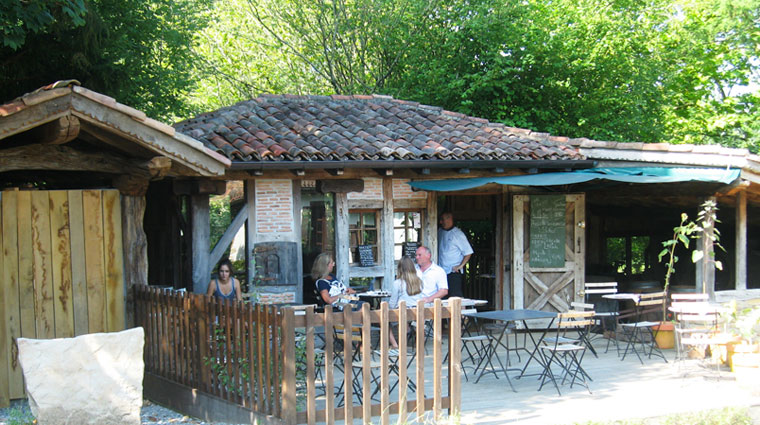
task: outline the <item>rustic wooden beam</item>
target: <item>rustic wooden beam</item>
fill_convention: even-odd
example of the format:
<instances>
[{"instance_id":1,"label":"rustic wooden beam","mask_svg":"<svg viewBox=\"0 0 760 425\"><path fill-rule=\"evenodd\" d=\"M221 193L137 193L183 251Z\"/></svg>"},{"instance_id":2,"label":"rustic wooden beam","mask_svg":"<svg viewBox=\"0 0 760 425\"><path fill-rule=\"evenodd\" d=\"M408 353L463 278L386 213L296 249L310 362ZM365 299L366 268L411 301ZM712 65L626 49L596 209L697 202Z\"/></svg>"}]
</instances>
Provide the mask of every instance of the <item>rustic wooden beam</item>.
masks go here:
<instances>
[{"instance_id":1,"label":"rustic wooden beam","mask_svg":"<svg viewBox=\"0 0 760 425\"><path fill-rule=\"evenodd\" d=\"M175 180L173 183L173 193L176 195L223 195L226 191L226 181L218 180Z\"/></svg>"},{"instance_id":2,"label":"rustic wooden beam","mask_svg":"<svg viewBox=\"0 0 760 425\"><path fill-rule=\"evenodd\" d=\"M395 273L394 268L394 234L393 215L394 211L393 196L393 179L389 177L383 179L382 184L383 201L380 233L381 247L381 256L383 268L383 276L382 289L390 290L393 282Z\"/></svg>"},{"instance_id":3,"label":"rustic wooden beam","mask_svg":"<svg viewBox=\"0 0 760 425\"><path fill-rule=\"evenodd\" d=\"M393 169L374 169L375 172L379 175L384 177L387 176L392 176L393 174Z\"/></svg>"},{"instance_id":4,"label":"rustic wooden beam","mask_svg":"<svg viewBox=\"0 0 760 425\"><path fill-rule=\"evenodd\" d=\"M70 115L63 115L50 122L42 124L27 131L10 138L9 140L18 140L22 138L26 140L30 140L36 143L47 144L63 144L75 139L79 136L80 128L80 123L77 117Z\"/></svg>"},{"instance_id":5,"label":"rustic wooden beam","mask_svg":"<svg viewBox=\"0 0 760 425\"><path fill-rule=\"evenodd\" d=\"M142 196L126 196L122 194L120 198L122 215L122 243L124 255L124 275L126 291L126 299L127 327L134 327L134 303L132 287L136 285L147 285L148 275L147 237L143 228L143 222L146 204L146 198Z\"/></svg>"},{"instance_id":6,"label":"rustic wooden beam","mask_svg":"<svg viewBox=\"0 0 760 425\"><path fill-rule=\"evenodd\" d=\"M230 245L240 229L244 225L248 218L248 205L243 205L243 206L224 233L211 252L208 262L212 266L217 263Z\"/></svg>"},{"instance_id":7,"label":"rustic wooden beam","mask_svg":"<svg viewBox=\"0 0 760 425\"><path fill-rule=\"evenodd\" d=\"M735 262L736 266L735 281L735 290L747 290L747 197L746 191L737 192L736 200L735 249Z\"/></svg>"},{"instance_id":8,"label":"rustic wooden beam","mask_svg":"<svg viewBox=\"0 0 760 425\"><path fill-rule=\"evenodd\" d=\"M143 176L125 175L116 176L112 181L113 186L119 190L122 195L133 196L144 196L148 188L150 180Z\"/></svg>"},{"instance_id":9,"label":"rustic wooden beam","mask_svg":"<svg viewBox=\"0 0 760 425\"><path fill-rule=\"evenodd\" d=\"M35 144L0 150L0 172L23 170L85 171L118 174L127 174L147 178L151 177L149 169L143 164L127 158L104 152L93 153L80 151L67 146Z\"/></svg>"},{"instance_id":10,"label":"rustic wooden beam","mask_svg":"<svg viewBox=\"0 0 760 425\"><path fill-rule=\"evenodd\" d=\"M326 169L328 170L324 170L329 174L335 176L343 176L344 174L344 169Z\"/></svg>"},{"instance_id":11,"label":"rustic wooden beam","mask_svg":"<svg viewBox=\"0 0 760 425\"><path fill-rule=\"evenodd\" d=\"M346 284L349 284L349 238L348 221L349 211L347 193L335 193L335 258L337 278Z\"/></svg>"},{"instance_id":12,"label":"rustic wooden beam","mask_svg":"<svg viewBox=\"0 0 760 425\"><path fill-rule=\"evenodd\" d=\"M210 223L209 198L208 194L199 194L190 196L190 208L191 224L190 228L192 243L192 270L193 292L203 294L207 289L208 284L210 280L209 249L210 241Z\"/></svg>"},{"instance_id":13,"label":"rustic wooden beam","mask_svg":"<svg viewBox=\"0 0 760 425\"><path fill-rule=\"evenodd\" d=\"M347 179L343 180L318 180L316 186L317 190L321 193L337 193L360 192L364 191L364 181L360 179Z\"/></svg>"},{"instance_id":14,"label":"rustic wooden beam","mask_svg":"<svg viewBox=\"0 0 760 425\"><path fill-rule=\"evenodd\" d=\"M44 123L53 121L65 115L70 115L70 110L72 98L70 89L62 88L63 89L50 90L52 98L44 95L44 102L31 104L27 103L23 109L6 116L0 115L0 140L29 130L39 126Z\"/></svg>"},{"instance_id":15,"label":"rustic wooden beam","mask_svg":"<svg viewBox=\"0 0 760 425\"><path fill-rule=\"evenodd\" d=\"M245 225L246 232L245 247L246 275L248 284L251 284L255 275L255 266L253 263L253 257L252 252L256 242L256 221L255 214L256 210L255 187L255 180L245 180L244 183L245 201L248 216Z\"/></svg>"}]
</instances>

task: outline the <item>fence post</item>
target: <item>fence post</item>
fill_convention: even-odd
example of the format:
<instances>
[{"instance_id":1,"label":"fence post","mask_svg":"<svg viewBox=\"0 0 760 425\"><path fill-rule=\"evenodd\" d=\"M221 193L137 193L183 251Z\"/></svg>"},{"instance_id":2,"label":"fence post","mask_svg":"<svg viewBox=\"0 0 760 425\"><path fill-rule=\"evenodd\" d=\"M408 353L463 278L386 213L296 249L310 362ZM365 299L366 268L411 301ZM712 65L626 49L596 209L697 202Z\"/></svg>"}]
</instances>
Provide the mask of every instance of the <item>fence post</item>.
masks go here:
<instances>
[{"instance_id":1,"label":"fence post","mask_svg":"<svg viewBox=\"0 0 760 425\"><path fill-rule=\"evenodd\" d=\"M449 407L448 411L449 417L458 416L461 408L461 326L462 322L461 317L461 298L455 297L450 299L449 307L450 311L449 359Z\"/></svg>"},{"instance_id":2,"label":"fence post","mask_svg":"<svg viewBox=\"0 0 760 425\"><path fill-rule=\"evenodd\" d=\"M196 369L201 371L200 376L200 388L207 392L211 392L210 383L210 365L207 365L204 359L209 357L209 348L208 344L209 340L206 307L206 296L197 294L189 294L192 299L192 303L193 307L192 316L197 324L198 334L198 355L196 359L198 368Z\"/></svg>"},{"instance_id":3,"label":"fence post","mask_svg":"<svg viewBox=\"0 0 760 425\"><path fill-rule=\"evenodd\" d=\"M295 425L297 421L296 408L296 369L295 346L294 311L293 307L285 307L281 309L282 315L282 322L281 335L283 358L282 407L282 418L285 423Z\"/></svg>"}]
</instances>

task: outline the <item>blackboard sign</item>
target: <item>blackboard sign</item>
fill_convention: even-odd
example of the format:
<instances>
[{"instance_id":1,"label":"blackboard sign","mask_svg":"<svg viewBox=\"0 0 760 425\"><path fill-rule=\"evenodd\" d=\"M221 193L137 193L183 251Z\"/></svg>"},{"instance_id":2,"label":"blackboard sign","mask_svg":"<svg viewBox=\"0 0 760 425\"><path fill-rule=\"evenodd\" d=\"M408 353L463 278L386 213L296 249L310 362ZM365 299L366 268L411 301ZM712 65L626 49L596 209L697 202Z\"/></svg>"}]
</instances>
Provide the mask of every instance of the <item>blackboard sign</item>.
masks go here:
<instances>
[{"instance_id":1,"label":"blackboard sign","mask_svg":"<svg viewBox=\"0 0 760 425\"><path fill-rule=\"evenodd\" d=\"M420 244L419 242L405 242L402 246L402 256L404 257L408 257L416 261L415 256L416 258L416 250L419 248Z\"/></svg>"},{"instance_id":2,"label":"blackboard sign","mask_svg":"<svg viewBox=\"0 0 760 425\"><path fill-rule=\"evenodd\" d=\"M565 246L566 240L565 217L565 195L532 195L530 199L530 237L529 241L530 261L530 267L543 268L550 268L565 267Z\"/></svg>"},{"instance_id":3,"label":"blackboard sign","mask_svg":"<svg viewBox=\"0 0 760 425\"><path fill-rule=\"evenodd\" d=\"M373 247L370 245L359 245L358 248L360 264L361 267L368 267L375 266L375 262L373 252Z\"/></svg>"}]
</instances>

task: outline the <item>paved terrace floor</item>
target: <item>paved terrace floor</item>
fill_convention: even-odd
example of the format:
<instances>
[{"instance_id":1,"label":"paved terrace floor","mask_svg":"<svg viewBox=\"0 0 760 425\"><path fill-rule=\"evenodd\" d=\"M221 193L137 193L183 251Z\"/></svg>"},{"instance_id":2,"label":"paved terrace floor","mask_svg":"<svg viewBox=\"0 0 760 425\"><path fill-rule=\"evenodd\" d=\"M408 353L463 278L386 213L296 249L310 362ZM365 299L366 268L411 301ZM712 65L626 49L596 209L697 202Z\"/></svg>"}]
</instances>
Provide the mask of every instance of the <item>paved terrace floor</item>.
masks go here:
<instances>
[{"instance_id":1,"label":"paved terrace floor","mask_svg":"<svg viewBox=\"0 0 760 425\"><path fill-rule=\"evenodd\" d=\"M566 424L643 418L726 407L739 407L760 406L760 381L753 390L740 386L731 372L724 368L719 377L714 368L703 368L693 362L680 366L674 362L675 350L664 350L668 363L659 358L645 359L643 366L635 356L622 360L612 348L604 354L605 340L599 338L593 343L600 355L596 359L589 351L582 364L594 380L590 384L591 394L582 386L561 386L561 397L550 383L538 392L539 382L536 377L513 378L518 372L509 373L516 392L512 392L503 374L497 380L492 374L484 375L477 385L472 378L466 382L463 377L461 424ZM432 354L426 355L426 391L432 391ZM527 373L540 371L539 366L534 361L528 369ZM515 355L511 353L512 367L522 367ZM399 419L392 415L390 423L395 424ZM379 418L373 418L373 423L379 423ZM405 423L415 423L412 417ZM421 423L433 423L428 418ZM523 363L526 359L525 354L521 354ZM504 358L505 354L502 350L499 355ZM395 390L391 397L396 397Z\"/></svg>"}]
</instances>

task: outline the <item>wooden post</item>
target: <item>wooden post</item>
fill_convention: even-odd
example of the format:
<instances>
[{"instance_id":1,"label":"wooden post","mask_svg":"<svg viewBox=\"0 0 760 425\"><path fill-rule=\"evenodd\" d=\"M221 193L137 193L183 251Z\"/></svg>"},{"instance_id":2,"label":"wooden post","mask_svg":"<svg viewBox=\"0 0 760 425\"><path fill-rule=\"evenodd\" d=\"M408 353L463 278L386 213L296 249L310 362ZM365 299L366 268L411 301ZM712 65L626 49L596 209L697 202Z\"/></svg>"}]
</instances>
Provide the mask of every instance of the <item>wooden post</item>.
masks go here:
<instances>
[{"instance_id":1,"label":"wooden post","mask_svg":"<svg viewBox=\"0 0 760 425\"><path fill-rule=\"evenodd\" d=\"M247 206L247 219L245 224L246 234L245 252L246 272L246 277L250 289L253 282L255 275L255 266L253 263L253 251L256 239L255 198L255 180L244 180L245 201Z\"/></svg>"},{"instance_id":2,"label":"wooden post","mask_svg":"<svg viewBox=\"0 0 760 425\"><path fill-rule=\"evenodd\" d=\"M506 226L506 210L504 206L505 193L502 192L496 196L496 203L497 207L495 233L496 240L495 243L494 280L494 303L497 310L502 308L504 304L503 291L505 281L503 273L504 269L504 263L506 256L504 255L507 239L505 236Z\"/></svg>"},{"instance_id":3,"label":"wooden post","mask_svg":"<svg viewBox=\"0 0 760 425\"><path fill-rule=\"evenodd\" d=\"M122 241L124 256L124 274L127 298L126 302L127 320L127 327L131 327L134 323L133 310L133 285L147 285L148 271L147 238L143 228L143 222L146 205L145 196L133 196L121 195L122 227Z\"/></svg>"},{"instance_id":4,"label":"wooden post","mask_svg":"<svg viewBox=\"0 0 760 425\"><path fill-rule=\"evenodd\" d=\"M348 254L349 248L348 214L348 201L346 193L335 193L335 258L337 279L345 284L349 284L349 258Z\"/></svg>"},{"instance_id":5,"label":"wooden post","mask_svg":"<svg viewBox=\"0 0 760 425\"><path fill-rule=\"evenodd\" d=\"M297 279L295 283L296 287L295 300L296 303L302 303L303 301L304 287L303 289L304 282L303 278L304 274L303 265L303 249L300 237L302 229L301 194L301 180L294 180L292 184L293 213L294 223L293 233L295 237L296 247L296 262L295 266L297 270Z\"/></svg>"},{"instance_id":6,"label":"wooden post","mask_svg":"<svg viewBox=\"0 0 760 425\"><path fill-rule=\"evenodd\" d=\"M746 192L742 190L737 193L736 200L736 227L735 231L736 235L735 242L735 263L736 267L735 278L735 290L747 290L747 201Z\"/></svg>"},{"instance_id":7,"label":"wooden post","mask_svg":"<svg viewBox=\"0 0 760 425\"><path fill-rule=\"evenodd\" d=\"M523 291L524 287L524 239L524 205L529 199L527 195L517 195L513 197L512 218L512 246L514 251L512 255L511 288L513 295L511 305L516 309L522 309L524 306L524 295Z\"/></svg>"},{"instance_id":8,"label":"wooden post","mask_svg":"<svg viewBox=\"0 0 760 425\"><path fill-rule=\"evenodd\" d=\"M286 307L281 310L282 316L282 327L281 331L282 339L283 366L282 389L282 418L285 424L295 425L297 423L296 388L296 369L295 346L294 311L292 307Z\"/></svg>"},{"instance_id":9,"label":"wooden post","mask_svg":"<svg viewBox=\"0 0 760 425\"><path fill-rule=\"evenodd\" d=\"M381 222L381 254L384 274L382 288L389 289L394 279L394 247L393 202L393 181L391 177L385 177L383 180L383 204Z\"/></svg>"},{"instance_id":10,"label":"wooden post","mask_svg":"<svg viewBox=\"0 0 760 425\"><path fill-rule=\"evenodd\" d=\"M441 365L443 357L442 352L442 303L440 298L434 300L433 315L433 421L436 422L439 420L442 400L442 390Z\"/></svg>"},{"instance_id":11,"label":"wooden post","mask_svg":"<svg viewBox=\"0 0 760 425\"><path fill-rule=\"evenodd\" d=\"M424 245L428 247L431 251L432 261L436 263L438 262L437 256L438 252L437 229L438 215L437 208L437 196L436 192L428 192L427 194L425 216L423 234Z\"/></svg>"},{"instance_id":12,"label":"wooden post","mask_svg":"<svg viewBox=\"0 0 760 425\"><path fill-rule=\"evenodd\" d=\"M461 326L462 322L461 315L461 298L455 297L450 300L449 308L450 313L449 358L449 386L448 390L449 400L449 406L448 413L449 417L453 417L458 416L461 411L461 376L462 372L461 365Z\"/></svg>"},{"instance_id":13,"label":"wooden post","mask_svg":"<svg viewBox=\"0 0 760 425\"><path fill-rule=\"evenodd\" d=\"M210 245L210 226L209 195L205 194L199 195L191 195L190 201L191 217L192 258L192 268L193 292L201 294L205 293L210 279L210 266L208 262Z\"/></svg>"}]
</instances>

